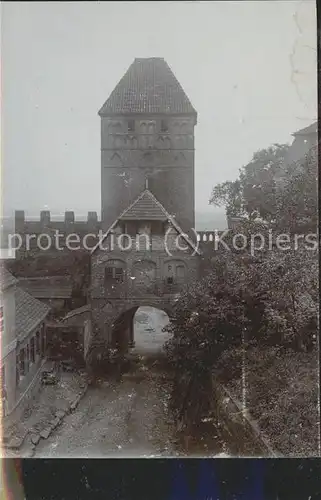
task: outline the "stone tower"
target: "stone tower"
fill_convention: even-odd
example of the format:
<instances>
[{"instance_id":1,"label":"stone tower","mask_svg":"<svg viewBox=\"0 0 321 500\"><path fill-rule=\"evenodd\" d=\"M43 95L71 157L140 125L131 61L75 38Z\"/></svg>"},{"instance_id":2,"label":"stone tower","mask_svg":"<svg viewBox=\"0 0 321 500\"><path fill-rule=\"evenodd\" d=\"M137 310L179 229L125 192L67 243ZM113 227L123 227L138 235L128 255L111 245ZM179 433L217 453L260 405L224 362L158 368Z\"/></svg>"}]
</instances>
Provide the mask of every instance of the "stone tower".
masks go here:
<instances>
[{"instance_id":1,"label":"stone tower","mask_svg":"<svg viewBox=\"0 0 321 500\"><path fill-rule=\"evenodd\" d=\"M194 186L194 127L197 122L197 113L171 70L163 58L135 59L98 113L101 118L101 195L103 228L107 229L125 208L130 205L145 188L149 189L186 232L195 227Z\"/></svg>"}]
</instances>

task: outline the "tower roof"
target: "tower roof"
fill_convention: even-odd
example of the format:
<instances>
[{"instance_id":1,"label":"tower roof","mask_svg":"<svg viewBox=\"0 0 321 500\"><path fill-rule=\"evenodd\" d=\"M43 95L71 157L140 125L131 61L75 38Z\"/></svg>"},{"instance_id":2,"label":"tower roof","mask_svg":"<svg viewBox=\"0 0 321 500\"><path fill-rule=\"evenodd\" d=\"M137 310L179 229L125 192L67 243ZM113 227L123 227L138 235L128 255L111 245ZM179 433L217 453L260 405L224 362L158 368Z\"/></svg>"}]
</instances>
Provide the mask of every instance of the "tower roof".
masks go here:
<instances>
[{"instance_id":1,"label":"tower roof","mask_svg":"<svg viewBox=\"0 0 321 500\"><path fill-rule=\"evenodd\" d=\"M173 114L191 114L196 115L196 111L193 107L189 99L167 63L163 58L136 58L102 107L99 112L100 116L116 114L140 113Z\"/></svg>"}]
</instances>

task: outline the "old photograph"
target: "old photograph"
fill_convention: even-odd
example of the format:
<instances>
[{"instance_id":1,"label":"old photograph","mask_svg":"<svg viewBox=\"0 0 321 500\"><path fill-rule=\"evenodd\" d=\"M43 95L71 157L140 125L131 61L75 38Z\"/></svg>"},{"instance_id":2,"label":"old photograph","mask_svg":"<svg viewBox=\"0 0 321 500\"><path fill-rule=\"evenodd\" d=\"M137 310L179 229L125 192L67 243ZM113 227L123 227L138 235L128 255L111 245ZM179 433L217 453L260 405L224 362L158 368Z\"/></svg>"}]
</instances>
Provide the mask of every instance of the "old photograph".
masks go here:
<instances>
[{"instance_id":1,"label":"old photograph","mask_svg":"<svg viewBox=\"0 0 321 500\"><path fill-rule=\"evenodd\" d=\"M1 243L0 279L2 456L32 458L253 457L320 457L318 235L318 153L316 4L313 0L270 2L6 2L2 4Z\"/></svg>"}]
</instances>

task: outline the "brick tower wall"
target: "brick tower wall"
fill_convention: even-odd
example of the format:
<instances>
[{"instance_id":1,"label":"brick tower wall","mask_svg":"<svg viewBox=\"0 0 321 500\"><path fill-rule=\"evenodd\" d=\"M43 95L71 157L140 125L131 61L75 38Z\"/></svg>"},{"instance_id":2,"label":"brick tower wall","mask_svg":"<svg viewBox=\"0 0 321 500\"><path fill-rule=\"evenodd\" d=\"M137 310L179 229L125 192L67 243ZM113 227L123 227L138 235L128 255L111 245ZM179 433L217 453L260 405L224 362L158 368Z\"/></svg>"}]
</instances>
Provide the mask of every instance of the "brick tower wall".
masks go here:
<instances>
[{"instance_id":1,"label":"brick tower wall","mask_svg":"<svg viewBox=\"0 0 321 500\"><path fill-rule=\"evenodd\" d=\"M150 116L146 117L130 115L115 117L101 117L101 179L102 221L104 228L109 226L117 217L142 191L145 187L145 180L148 176L148 187L171 215L175 215L178 222L186 231L195 226L194 183L194 128L196 121L195 116ZM134 130L128 131L130 120L134 121ZM165 133L161 128L163 119L168 129Z\"/></svg>"}]
</instances>

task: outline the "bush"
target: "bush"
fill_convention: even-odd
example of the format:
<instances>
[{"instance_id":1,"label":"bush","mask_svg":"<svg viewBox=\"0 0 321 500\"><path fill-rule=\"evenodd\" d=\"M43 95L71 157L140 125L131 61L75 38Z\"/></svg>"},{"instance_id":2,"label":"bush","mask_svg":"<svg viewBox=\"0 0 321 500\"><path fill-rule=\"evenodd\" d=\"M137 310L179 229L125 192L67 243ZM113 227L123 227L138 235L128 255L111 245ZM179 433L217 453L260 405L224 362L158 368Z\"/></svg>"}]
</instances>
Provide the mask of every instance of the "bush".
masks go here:
<instances>
[{"instance_id":1,"label":"bush","mask_svg":"<svg viewBox=\"0 0 321 500\"><path fill-rule=\"evenodd\" d=\"M240 254L219 255L212 262L212 267L204 279L185 290L175 304L174 313L170 323L165 329L172 336L166 347L168 357L176 373L171 406L180 419L196 422L201 419L204 408L208 407L211 396L211 382L213 373L226 353L233 348L240 349L245 338L248 347L252 343L259 345L256 350L251 349L249 356L258 356L257 363L258 373L264 373L265 378L268 364L273 367L276 359L283 359L285 346L298 351L314 351L317 335L316 328L318 315L317 276L317 254L303 249L296 251L271 251L261 261L246 253ZM240 357L236 363L224 368L225 377L240 377ZM269 356L269 360L262 358L261 350ZM264 350L269 345L269 351Z\"/></svg>"},{"instance_id":2,"label":"bush","mask_svg":"<svg viewBox=\"0 0 321 500\"><path fill-rule=\"evenodd\" d=\"M247 407L250 413L257 421L260 428L270 440L274 448L284 455L301 456L316 455L318 451L318 355L316 350L310 353L297 352L283 347L274 347L266 348L249 346L246 352L245 360ZM221 357L217 366L216 374L221 382L226 385L231 392L237 399L241 400L242 388L241 377L230 377L226 366L237 365L241 371L242 353L241 349L231 349Z\"/></svg>"}]
</instances>

